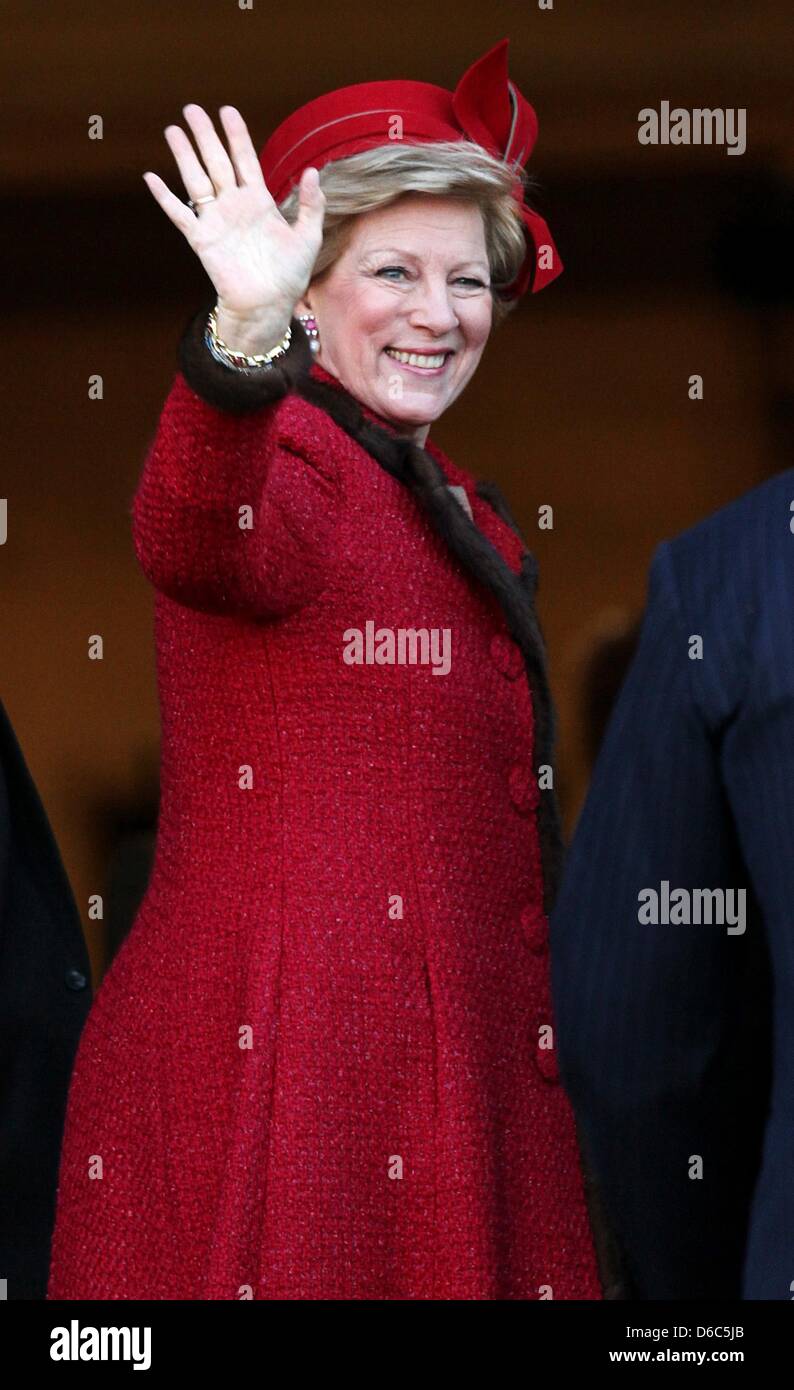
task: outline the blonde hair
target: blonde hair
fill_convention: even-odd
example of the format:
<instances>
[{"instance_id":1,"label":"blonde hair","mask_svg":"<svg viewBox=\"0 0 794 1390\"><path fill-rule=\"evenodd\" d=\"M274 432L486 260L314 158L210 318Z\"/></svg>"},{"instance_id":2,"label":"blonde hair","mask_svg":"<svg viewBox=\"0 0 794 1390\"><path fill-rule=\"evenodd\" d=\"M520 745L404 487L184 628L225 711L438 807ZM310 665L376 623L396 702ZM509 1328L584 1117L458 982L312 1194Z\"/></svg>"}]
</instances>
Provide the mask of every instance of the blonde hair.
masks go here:
<instances>
[{"instance_id":1,"label":"blonde hair","mask_svg":"<svg viewBox=\"0 0 794 1390\"><path fill-rule=\"evenodd\" d=\"M323 242L314 267L313 281L321 277L345 250L356 216L391 204L407 194L430 194L474 202L482 213L491 280L494 326L498 325L516 305L503 297L503 290L517 275L526 254L525 228L512 193L515 172L472 141L451 141L411 145L393 142L327 163L320 171L320 184L326 199ZM297 188L279 206L288 223L295 221L298 209ZM525 187L530 183L526 175L520 174Z\"/></svg>"}]
</instances>

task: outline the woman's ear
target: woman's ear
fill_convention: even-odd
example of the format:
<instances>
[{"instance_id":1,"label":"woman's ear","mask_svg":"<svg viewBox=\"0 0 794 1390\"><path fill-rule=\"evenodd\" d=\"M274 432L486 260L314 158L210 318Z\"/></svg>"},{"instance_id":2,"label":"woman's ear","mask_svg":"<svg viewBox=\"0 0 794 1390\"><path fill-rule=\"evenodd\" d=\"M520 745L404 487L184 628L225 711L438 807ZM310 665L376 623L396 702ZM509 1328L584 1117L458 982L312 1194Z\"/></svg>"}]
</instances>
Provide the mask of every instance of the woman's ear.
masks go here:
<instances>
[{"instance_id":1,"label":"woman's ear","mask_svg":"<svg viewBox=\"0 0 794 1390\"><path fill-rule=\"evenodd\" d=\"M303 295L296 304L293 311L293 317L309 314L313 312L305 297Z\"/></svg>"}]
</instances>

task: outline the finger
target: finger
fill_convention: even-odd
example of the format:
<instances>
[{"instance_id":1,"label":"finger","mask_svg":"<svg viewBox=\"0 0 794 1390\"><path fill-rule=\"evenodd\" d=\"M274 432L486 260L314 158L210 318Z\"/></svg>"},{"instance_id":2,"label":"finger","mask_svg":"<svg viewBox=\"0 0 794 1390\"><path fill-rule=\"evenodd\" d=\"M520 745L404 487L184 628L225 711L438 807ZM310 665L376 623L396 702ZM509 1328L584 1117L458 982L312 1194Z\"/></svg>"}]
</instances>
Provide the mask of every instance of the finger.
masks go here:
<instances>
[{"instance_id":1,"label":"finger","mask_svg":"<svg viewBox=\"0 0 794 1390\"><path fill-rule=\"evenodd\" d=\"M304 234L308 234L317 237L321 236L326 201L320 185L319 172L311 165L302 173L299 183L299 207L294 227Z\"/></svg>"},{"instance_id":2,"label":"finger","mask_svg":"<svg viewBox=\"0 0 794 1390\"><path fill-rule=\"evenodd\" d=\"M238 109L226 104L218 110L229 145L229 151L239 182L267 190L259 158L244 119Z\"/></svg>"},{"instance_id":3,"label":"finger","mask_svg":"<svg viewBox=\"0 0 794 1390\"><path fill-rule=\"evenodd\" d=\"M188 207L177 198L158 175L152 172L145 172L143 177L150 191L158 203L175 226L189 238L193 228L198 220Z\"/></svg>"},{"instance_id":4,"label":"finger","mask_svg":"<svg viewBox=\"0 0 794 1390\"><path fill-rule=\"evenodd\" d=\"M189 125L208 173L216 190L220 192L225 188L237 186L237 180L234 168L227 151L221 141L208 114L198 105L192 103L183 107L183 113Z\"/></svg>"},{"instance_id":5,"label":"finger","mask_svg":"<svg viewBox=\"0 0 794 1390\"><path fill-rule=\"evenodd\" d=\"M188 136L179 126L171 125L164 130L166 140L174 156L185 188L191 200L195 201L200 198L212 195L216 192L212 180L199 160Z\"/></svg>"}]
</instances>

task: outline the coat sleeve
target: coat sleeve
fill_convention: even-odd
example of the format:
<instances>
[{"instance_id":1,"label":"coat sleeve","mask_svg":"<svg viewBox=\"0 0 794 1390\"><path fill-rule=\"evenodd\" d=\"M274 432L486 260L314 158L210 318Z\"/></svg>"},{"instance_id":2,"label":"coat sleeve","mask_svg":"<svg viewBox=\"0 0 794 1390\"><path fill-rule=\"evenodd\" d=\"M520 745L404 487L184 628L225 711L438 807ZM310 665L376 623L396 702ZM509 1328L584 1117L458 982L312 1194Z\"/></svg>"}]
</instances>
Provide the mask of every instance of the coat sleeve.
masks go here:
<instances>
[{"instance_id":1,"label":"coat sleeve","mask_svg":"<svg viewBox=\"0 0 794 1390\"><path fill-rule=\"evenodd\" d=\"M291 403L276 409L311 366L311 351L301 325L293 319L293 342L279 365L259 374L238 373L216 361L204 343L205 310L189 323L179 347L179 366L147 455L130 511L135 554L144 573L159 591L186 606L210 613L262 618L293 612L317 595L327 582L337 531L340 493L338 473L319 438L315 449L305 450L289 426ZM295 397L294 407L311 410Z\"/></svg>"},{"instance_id":2,"label":"coat sleeve","mask_svg":"<svg viewBox=\"0 0 794 1390\"><path fill-rule=\"evenodd\" d=\"M689 639L699 631L695 618L682 612L669 545L655 553L640 644L613 715L572 845L551 927L552 977L560 1066L618 1244L631 1297L646 1299L740 1297L741 1266L753 1183L759 1160L767 1092L759 1059L763 1055L768 1021L762 1006L765 956L761 927L720 776L720 733L704 718L694 694ZM675 889L745 887L750 917L744 934L729 934L725 925L640 922L641 891Z\"/></svg>"}]
</instances>

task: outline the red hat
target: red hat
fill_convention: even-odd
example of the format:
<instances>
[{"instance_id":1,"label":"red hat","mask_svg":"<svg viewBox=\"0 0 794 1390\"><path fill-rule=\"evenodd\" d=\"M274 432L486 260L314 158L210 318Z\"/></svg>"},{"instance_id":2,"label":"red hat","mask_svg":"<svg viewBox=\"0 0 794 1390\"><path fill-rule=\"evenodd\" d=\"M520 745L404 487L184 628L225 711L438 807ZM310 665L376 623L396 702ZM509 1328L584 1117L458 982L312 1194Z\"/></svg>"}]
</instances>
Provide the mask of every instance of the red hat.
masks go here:
<instances>
[{"instance_id":1,"label":"red hat","mask_svg":"<svg viewBox=\"0 0 794 1390\"><path fill-rule=\"evenodd\" d=\"M273 132L260 154L260 162L268 189L278 205L298 183L302 171L310 165L319 169L330 162L394 140L398 128L399 139L409 144L468 139L475 142L516 171L522 169L534 146L539 128L535 111L508 77L507 60L508 39L503 39L464 73L453 93L433 84L408 80L389 80L351 85L322 95L299 108ZM524 205L524 188L517 171L512 192L518 201L529 244L521 270L505 294L508 299L518 299L530 286L534 294L560 275L563 265L544 218Z\"/></svg>"}]
</instances>

